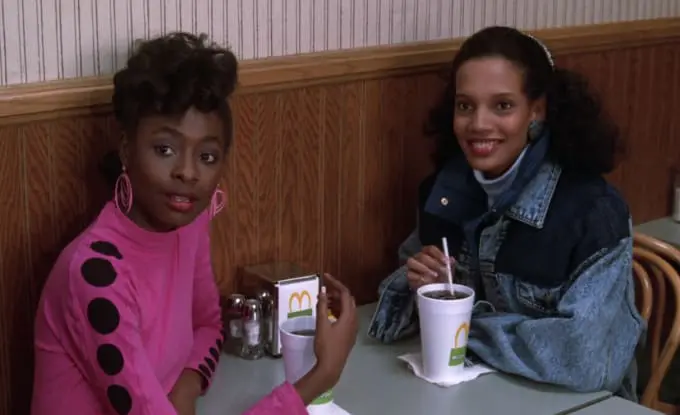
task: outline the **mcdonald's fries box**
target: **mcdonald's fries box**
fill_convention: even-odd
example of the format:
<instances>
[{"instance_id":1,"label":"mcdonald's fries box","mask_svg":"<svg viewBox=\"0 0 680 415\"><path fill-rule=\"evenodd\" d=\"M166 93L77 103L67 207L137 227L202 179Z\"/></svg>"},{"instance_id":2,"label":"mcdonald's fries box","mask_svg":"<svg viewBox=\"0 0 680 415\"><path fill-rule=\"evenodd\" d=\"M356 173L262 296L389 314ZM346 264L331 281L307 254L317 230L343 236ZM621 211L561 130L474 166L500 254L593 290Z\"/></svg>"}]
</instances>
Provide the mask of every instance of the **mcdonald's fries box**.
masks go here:
<instances>
[{"instance_id":1,"label":"mcdonald's fries box","mask_svg":"<svg viewBox=\"0 0 680 415\"><path fill-rule=\"evenodd\" d=\"M265 348L269 354L275 357L281 357L281 349L279 328L280 324L290 318L301 316L316 316L317 296L320 290L321 281L318 274L305 269L301 266L290 262L273 262L269 263L246 266L239 270L241 291L249 298L257 298L261 300L263 311L263 327L265 343Z\"/></svg>"}]
</instances>

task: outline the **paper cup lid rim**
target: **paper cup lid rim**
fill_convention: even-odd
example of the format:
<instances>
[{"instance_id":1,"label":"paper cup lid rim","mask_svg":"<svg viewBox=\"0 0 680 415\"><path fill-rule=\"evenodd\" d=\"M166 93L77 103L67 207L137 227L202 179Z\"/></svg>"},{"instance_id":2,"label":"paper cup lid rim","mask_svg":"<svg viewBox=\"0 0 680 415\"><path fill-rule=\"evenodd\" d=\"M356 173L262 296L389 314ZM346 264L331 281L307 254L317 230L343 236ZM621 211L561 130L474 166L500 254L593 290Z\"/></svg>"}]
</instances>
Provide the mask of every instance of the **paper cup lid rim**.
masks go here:
<instances>
[{"instance_id":1,"label":"paper cup lid rim","mask_svg":"<svg viewBox=\"0 0 680 415\"><path fill-rule=\"evenodd\" d=\"M431 284L427 284L422 286L416 290L416 293L421 296L425 294L430 292L448 288L449 284L447 283L433 283ZM459 284L453 283L454 291L459 290L470 296L475 294L475 290L466 285ZM439 301L456 301L454 300L450 300L434 299L428 297L428 299ZM461 299L456 300L464 300L468 297Z\"/></svg>"},{"instance_id":2,"label":"paper cup lid rim","mask_svg":"<svg viewBox=\"0 0 680 415\"><path fill-rule=\"evenodd\" d=\"M314 335L301 335L285 331L286 336L289 336L295 338L301 338L303 339L314 338L316 337L315 333Z\"/></svg>"}]
</instances>

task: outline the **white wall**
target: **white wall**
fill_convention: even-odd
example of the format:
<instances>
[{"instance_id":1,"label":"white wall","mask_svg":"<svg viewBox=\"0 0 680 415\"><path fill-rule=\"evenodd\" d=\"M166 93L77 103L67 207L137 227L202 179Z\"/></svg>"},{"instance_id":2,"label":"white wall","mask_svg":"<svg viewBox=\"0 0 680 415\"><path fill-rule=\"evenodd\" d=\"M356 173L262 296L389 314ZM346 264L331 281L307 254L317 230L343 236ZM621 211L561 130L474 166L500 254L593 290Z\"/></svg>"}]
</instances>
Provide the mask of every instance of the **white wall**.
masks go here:
<instances>
[{"instance_id":1,"label":"white wall","mask_svg":"<svg viewBox=\"0 0 680 415\"><path fill-rule=\"evenodd\" d=\"M230 44L239 57L245 59L368 46L458 37L492 24L506 24L529 29L676 16L680 15L680 0L0 0L0 85L23 83L112 73L123 65L134 40L176 30L208 33L217 42Z\"/></svg>"}]
</instances>

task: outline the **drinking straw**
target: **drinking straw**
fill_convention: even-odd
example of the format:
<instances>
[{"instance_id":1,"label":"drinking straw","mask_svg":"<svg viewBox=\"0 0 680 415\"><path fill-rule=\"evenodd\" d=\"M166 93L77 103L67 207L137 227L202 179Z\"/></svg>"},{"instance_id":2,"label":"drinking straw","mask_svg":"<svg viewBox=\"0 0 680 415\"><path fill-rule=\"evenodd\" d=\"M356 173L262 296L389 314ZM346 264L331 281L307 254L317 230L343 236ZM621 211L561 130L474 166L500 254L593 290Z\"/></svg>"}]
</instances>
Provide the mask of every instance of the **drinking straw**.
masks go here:
<instances>
[{"instance_id":1,"label":"drinking straw","mask_svg":"<svg viewBox=\"0 0 680 415\"><path fill-rule=\"evenodd\" d=\"M442 240L442 244L446 258L447 271L447 275L449 284L449 288L452 295L453 295L454 291L453 284L453 278L449 253L448 246L447 238L443 236Z\"/></svg>"}]
</instances>

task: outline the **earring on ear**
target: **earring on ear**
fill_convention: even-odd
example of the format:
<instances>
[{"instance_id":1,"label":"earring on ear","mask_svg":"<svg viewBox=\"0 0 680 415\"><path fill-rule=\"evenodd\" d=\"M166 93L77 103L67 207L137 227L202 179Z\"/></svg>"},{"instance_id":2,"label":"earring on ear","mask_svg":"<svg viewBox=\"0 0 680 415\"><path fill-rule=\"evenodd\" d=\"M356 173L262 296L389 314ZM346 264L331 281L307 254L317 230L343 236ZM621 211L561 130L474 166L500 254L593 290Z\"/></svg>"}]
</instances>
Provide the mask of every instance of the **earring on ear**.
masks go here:
<instances>
[{"instance_id":1,"label":"earring on ear","mask_svg":"<svg viewBox=\"0 0 680 415\"><path fill-rule=\"evenodd\" d=\"M226 200L226 196L225 192L221 190L218 186L215 190L212 196L211 200L209 213L211 218L215 217L219 213L223 210Z\"/></svg>"},{"instance_id":2,"label":"earring on ear","mask_svg":"<svg viewBox=\"0 0 680 415\"><path fill-rule=\"evenodd\" d=\"M530 122L528 129L528 139L529 141L533 141L537 139L541 135L543 128L543 122L535 119Z\"/></svg>"},{"instance_id":3,"label":"earring on ear","mask_svg":"<svg viewBox=\"0 0 680 415\"><path fill-rule=\"evenodd\" d=\"M116 181L114 191L114 202L117 208L123 213L128 214L131 208L133 200L133 193L131 183L128 175L126 171L126 168L123 164L121 173Z\"/></svg>"}]
</instances>

